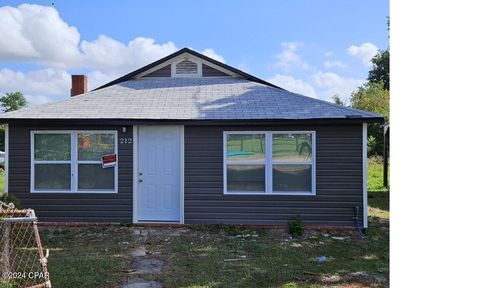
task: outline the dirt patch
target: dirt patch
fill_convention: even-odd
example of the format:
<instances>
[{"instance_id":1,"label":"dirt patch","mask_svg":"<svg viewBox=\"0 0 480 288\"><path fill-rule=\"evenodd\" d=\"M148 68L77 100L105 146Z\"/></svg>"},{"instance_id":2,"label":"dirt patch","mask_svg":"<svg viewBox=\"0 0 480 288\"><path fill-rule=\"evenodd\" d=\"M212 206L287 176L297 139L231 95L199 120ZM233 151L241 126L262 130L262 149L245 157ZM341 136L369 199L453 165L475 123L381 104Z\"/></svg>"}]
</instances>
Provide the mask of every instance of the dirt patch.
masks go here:
<instances>
[{"instance_id":1,"label":"dirt patch","mask_svg":"<svg viewBox=\"0 0 480 288\"><path fill-rule=\"evenodd\" d=\"M119 288L138 288L163 287L163 283L161 281L168 249L167 245L174 239L188 230L184 229L145 228L144 228L132 228L133 240L131 244L132 248L130 265L126 272L128 273L128 278L127 282L119 286Z\"/></svg>"}]
</instances>

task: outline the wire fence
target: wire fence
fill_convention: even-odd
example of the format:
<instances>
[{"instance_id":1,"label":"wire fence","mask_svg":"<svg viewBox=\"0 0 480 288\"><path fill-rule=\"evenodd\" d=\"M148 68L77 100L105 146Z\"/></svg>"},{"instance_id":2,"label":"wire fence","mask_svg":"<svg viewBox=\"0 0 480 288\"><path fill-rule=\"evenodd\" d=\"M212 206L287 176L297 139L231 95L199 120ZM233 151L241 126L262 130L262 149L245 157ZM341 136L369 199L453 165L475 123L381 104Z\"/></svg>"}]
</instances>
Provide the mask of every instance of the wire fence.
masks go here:
<instances>
[{"instance_id":1,"label":"wire fence","mask_svg":"<svg viewBox=\"0 0 480 288\"><path fill-rule=\"evenodd\" d=\"M32 209L16 209L13 204L6 204L0 201L0 288L50 288L49 274L47 268L48 249L45 256L40 237L37 226L37 219Z\"/></svg>"}]
</instances>

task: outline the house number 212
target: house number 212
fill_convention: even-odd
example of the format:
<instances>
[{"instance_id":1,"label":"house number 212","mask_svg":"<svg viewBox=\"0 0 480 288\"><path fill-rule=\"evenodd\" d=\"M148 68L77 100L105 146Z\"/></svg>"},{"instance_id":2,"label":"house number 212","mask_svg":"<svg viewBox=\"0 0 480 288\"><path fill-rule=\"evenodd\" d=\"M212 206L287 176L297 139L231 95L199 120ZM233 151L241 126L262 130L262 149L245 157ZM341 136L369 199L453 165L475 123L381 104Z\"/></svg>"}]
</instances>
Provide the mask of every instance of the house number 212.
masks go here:
<instances>
[{"instance_id":1,"label":"house number 212","mask_svg":"<svg viewBox=\"0 0 480 288\"><path fill-rule=\"evenodd\" d=\"M132 144L133 142L133 141L132 137L127 137L125 138L119 138L120 144Z\"/></svg>"}]
</instances>

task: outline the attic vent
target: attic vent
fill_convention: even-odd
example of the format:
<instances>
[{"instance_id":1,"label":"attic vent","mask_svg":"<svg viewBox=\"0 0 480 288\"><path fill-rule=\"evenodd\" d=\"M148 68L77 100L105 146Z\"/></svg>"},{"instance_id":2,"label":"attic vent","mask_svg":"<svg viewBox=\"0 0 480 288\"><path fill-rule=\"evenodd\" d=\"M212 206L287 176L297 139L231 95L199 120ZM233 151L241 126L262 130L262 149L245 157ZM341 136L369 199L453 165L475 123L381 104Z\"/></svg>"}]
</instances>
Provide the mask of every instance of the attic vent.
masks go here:
<instances>
[{"instance_id":1,"label":"attic vent","mask_svg":"<svg viewBox=\"0 0 480 288\"><path fill-rule=\"evenodd\" d=\"M198 66L197 64L193 62L188 60L184 60L176 64L176 68L175 73L178 75L187 75L198 74Z\"/></svg>"}]
</instances>

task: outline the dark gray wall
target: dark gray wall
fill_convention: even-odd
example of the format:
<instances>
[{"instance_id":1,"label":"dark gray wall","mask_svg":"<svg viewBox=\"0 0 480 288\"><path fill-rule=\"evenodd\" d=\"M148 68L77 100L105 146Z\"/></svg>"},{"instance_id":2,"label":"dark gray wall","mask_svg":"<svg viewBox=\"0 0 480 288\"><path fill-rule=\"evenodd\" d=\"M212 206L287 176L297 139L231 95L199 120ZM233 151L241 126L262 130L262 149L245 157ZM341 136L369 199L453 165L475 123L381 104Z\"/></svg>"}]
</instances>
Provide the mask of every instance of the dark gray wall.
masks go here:
<instances>
[{"instance_id":1,"label":"dark gray wall","mask_svg":"<svg viewBox=\"0 0 480 288\"><path fill-rule=\"evenodd\" d=\"M118 144L118 171L118 194L71 193L30 193L30 130L118 130L118 138L125 137L132 137L132 127L127 125L127 133L122 133L121 126L61 126L53 127L17 126L10 124L9 129L9 193L18 198L24 208L33 208L41 221L69 221L92 222L113 222L132 221L132 156L132 144Z\"/></svg>"},{"instance_id":2,"label":"dark gray wall","mask_svg":"<svg viewBox=\"0 0 480 288\"><path fill-rule=\"evenodd\" d=\"M185 223L265 224L284 224L299 214L306 225L338 226L354 226L354 207L359 205L359 221L362 226L362 124L353 124L351 125L289 126L226 127L214 126L207 127L191 126L185 126ZM223 195L223 131L234 131L237 130L316 130L316 196L248 195Z\"/></svg>"},{"instance_id":3,"label":"dark gray wall","mask_svg":"<svg viewBox=\"0 0 480 288\"><path fill-rule=\"evenodd\" d=\"M297 215L301 216L304 223L308 225L337 226L353 226L354 206L360 206L360 223L362 226L362 124L336 125L294 126L256 126L248 128L244 126L185 126L185 223L264 224L284 224ZM223 132L236 130L316 130L316 196L242 195L223 195ZM34 208L41 221L119 222L124 221L132 221L132 144L118 144L119 152L119 194L88 194L72 193L38 194L30 193L30 130L107 130L114 129L118 131L118 137L132 137L132 127L127 125L127 133L121 133L121 126L77 126L49 127L21 126L10 124L9 129L10 136L9 175L9 192L19 198L24 207Z\"/></svg>"},{"instance_id":4,"label":"dark gray wall","mask_svg":"<svg viewBox=\"0 0 480 288\"><path fill-rule=\"evenodd\" d=\"M145 77L171 77L171 65L168 65L160 69L154 71L144 76Z\"/></svg>"},{"instance_id":5,"label":"dark gray wall","mask_svg":"<svg viewBox=\"0 0 480 288\"><path fill-rule=\"evenodd\" d=\"M205 77L222 77L231 76L214 68L204 64L202 64L202 76Z\"/></svg>"}]
</instances>

